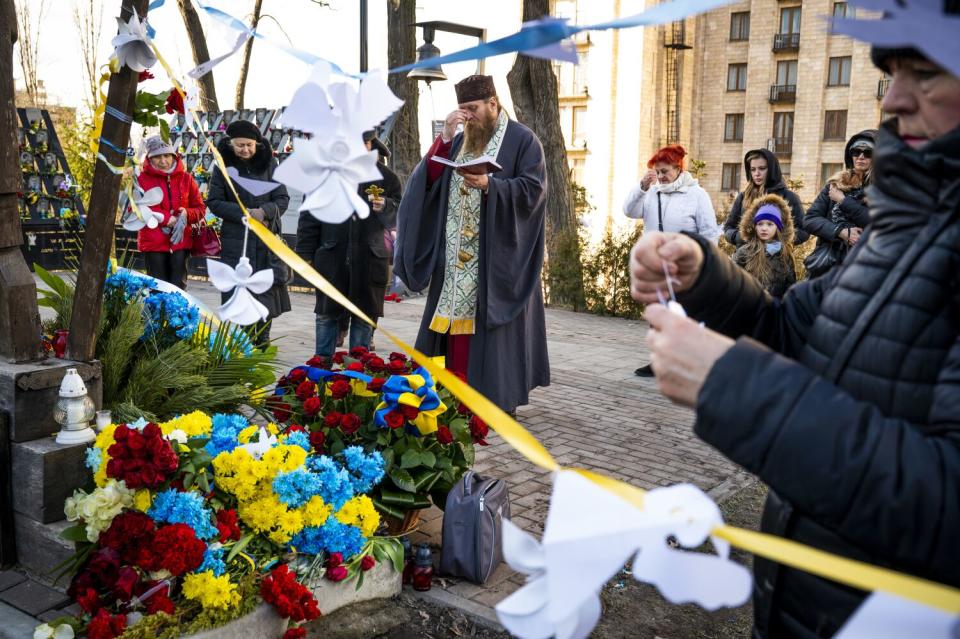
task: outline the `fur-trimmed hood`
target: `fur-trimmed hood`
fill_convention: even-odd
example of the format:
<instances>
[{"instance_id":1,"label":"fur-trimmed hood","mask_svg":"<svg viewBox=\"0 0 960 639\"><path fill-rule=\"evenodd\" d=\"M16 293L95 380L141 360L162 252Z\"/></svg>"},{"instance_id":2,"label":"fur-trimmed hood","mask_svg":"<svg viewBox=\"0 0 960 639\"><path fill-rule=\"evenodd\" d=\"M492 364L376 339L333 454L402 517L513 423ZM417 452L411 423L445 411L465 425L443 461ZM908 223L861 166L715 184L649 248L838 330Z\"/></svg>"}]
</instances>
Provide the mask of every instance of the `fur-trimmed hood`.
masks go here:
<instances>
[{"instance_id":1,"label":"fur-trimmed hood","mask_svg":"<svg viewBox=\"0 0 960 639\"><path fill-rule=\"evenodd\" d=\"M235 153L230 142L230 138L224 137L216 147L222 156L225 163L228 167L235 167L239 168L245 165L254 173L259 174L264 174L268 172L274 159L273 150L269 142L261 136L257 141L257 150L253 157L248 161L241 160Z\"/></svg>"},{"instance_id":2,"label":"fur-trimmed hood","mask_svg":"<svg viewBox=\"0 0 960 639\"><path fill-rule=\"evenodd\" d=\"M848 193L857 189L862 189L863 185L853 170L843 170L834 174L828 179L827 184L835 184L839 190L844 193Z\"/></svg>"},{"instance_id":3,"label":"fur-trimmed hood","mask_svg":"<svg viewBox=\"0 0 960 639\"><path fill-rule=\"evenodd\" d=\"M780 232L780 241L786 244L793 244L795 235L794 225L789 203L781 196L774 194L766 194L756 199L742 216L739 227L739 233L744 242L749 242L756 238L755 226L753 220L759 208L766 204L773 204L780 209L783 224L783 228Z\"/></svg>"}]
</instances>

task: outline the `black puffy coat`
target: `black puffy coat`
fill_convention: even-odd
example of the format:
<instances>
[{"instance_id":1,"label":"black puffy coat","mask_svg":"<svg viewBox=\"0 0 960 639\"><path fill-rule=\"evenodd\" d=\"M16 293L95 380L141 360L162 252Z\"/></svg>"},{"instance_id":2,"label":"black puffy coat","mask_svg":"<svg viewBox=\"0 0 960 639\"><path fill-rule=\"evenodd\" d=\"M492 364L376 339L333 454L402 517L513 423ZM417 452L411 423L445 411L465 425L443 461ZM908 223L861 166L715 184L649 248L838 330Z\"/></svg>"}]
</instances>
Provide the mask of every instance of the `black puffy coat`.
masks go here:
<instances>
[{"instance_id":1,"label":"black puffy coat","mask_svg":"<svg viewBox=\"0 0 960 639\"><path fill-rule=\"evenodd\" d=\"M746 157L755 153L760 153L766 158L768 169L766 182L764 190L766 194L775 194L785 199L789 204L796 229L794 243L802 244L809 238L809 234L804 228L804 208L797 194L788 189L783 179L782 171L778 160L775 154L766 149L755 149L747 152L744 157L744 168L748 181L750 177L750 168ZM743 204L744 192L740 192L737 196L732 205L723 226L724 237L731 244L738 247L744 243L739 232L739 227L743 212Z\"/></svg>"},{"instance_id":2,"label":"black puffy coat","mask_svg":"<svg viewBox=\"0 0 960 639\"><path fill-rule=\"evenodd\" d=\"M380 318L383 314L383 298L387 284L390 253L384 242L384 230L396 226L396 217L401 195L401 185L397 176L381 162L377 164L383 180L361 184L359 190L361 198L367 199L366 189L373 185L383 188L384 208L378 213L371 212L362 220L355 214L341 224L322 223L308 212L301 212L298 225L296 252L371 318ZM340 315L342 307L317 290L315 313L323 315Z\"/></svg>"},{"instance_id":3,"label":"black puffy coat","mask_svg":"<svg viewBox=\"0 0 960 639\"><path fill-rule=\"evenodd\" d=\"M215 167L210 180L206 202L211 212L223 220L220 233L222 246L221 259L226 265L235 266L242 255L245 229L242 211L220 170ZM268 310L271 319L291 309L289 294L285 282L287 270L264 244L251 231L247 241L247 255L254 272L273 267L276 283L264 293L254 295ZM228 167L236 167L240 177L264 181L270 181L278 164L267 141L261 136L255 155L248 162L235 155L229 138L224 138L217 147ZM264 225L276 234L281 233L281 217L286 210L290 199L285 186L281 185L266 194L255 196L235 184L236 191L247 210L260 207L265 213ZM233 292L221 294L225 302Z\"/></svg>"},{"instance_id":4,"label":"black puffy coat","mask_svg":"<svg viewBox=\"0 0 960 639\"><path fill-rule=\"evenodd\" d=\"M700 280L679 299L690 315L739 340L714 365L698 397L696 433L771 487L761 529L834 553L960 587L960 315L960 128L916 151L896 137L896 122L885 124L878 141L871 198L872 223L845 263L822 277L795 285L780 302L773 300L757 283L700 237L706 260ZM756 558L755 637L830 637L862 601L865 593Z\"/></svg>"}]
</instances>

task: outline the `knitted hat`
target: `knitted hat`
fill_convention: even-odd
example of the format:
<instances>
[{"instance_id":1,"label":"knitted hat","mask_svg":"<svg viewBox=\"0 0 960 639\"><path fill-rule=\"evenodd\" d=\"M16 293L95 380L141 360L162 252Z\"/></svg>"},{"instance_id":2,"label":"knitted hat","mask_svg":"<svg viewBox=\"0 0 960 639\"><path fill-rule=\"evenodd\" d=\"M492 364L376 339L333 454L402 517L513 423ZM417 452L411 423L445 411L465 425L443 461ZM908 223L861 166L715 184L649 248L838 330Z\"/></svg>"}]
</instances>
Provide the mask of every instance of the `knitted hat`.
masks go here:
<instances>
[{"instance_id":1,"label":"knitted hat","mask_svg":"<svg viewBox=\"0 0 960 639\"><path fill-rule=\"evenodd\" d=\"M487 99L497 95L496 90L492 76L482 75L471 75L456 84L455 88L458 104Z\"/></svg>"},{"instance_id":2,"label":"knitted hat","mask_svg":"<svg viewBox=\"0 0 960 639\"><path fill-rule=\"evenodd\" d=\"M176 155L176 152L172 145L165 141L159 136L152 136L146 140L146 157L151 158L156 156L168 154L171 155Z\"/></svg>"},{"instance_id":3,"label":"knitted hat","mask_svg":"<svg viewBox=\"0 0 960 639\"><path fill-rule=\"evenodd\" d=\"M782 214L779 208L773 204L764 204L759 208L754 216L754 225L764 220L772 222L777 226L778 230L783 230Z\"/></svg>"},{"instance_id":4,"label":"knitted hat","mask_svg":"<svg viewBox=\"0 0 960 639\"><path fill-rule=\"evenodd\" d=\"M253 123L249 121L240 119L233 122L227 126L226 133L231 139L236 138L243 138L258 141L262 140L262 135L259 128Z\"/></svg>"}]
</instances>

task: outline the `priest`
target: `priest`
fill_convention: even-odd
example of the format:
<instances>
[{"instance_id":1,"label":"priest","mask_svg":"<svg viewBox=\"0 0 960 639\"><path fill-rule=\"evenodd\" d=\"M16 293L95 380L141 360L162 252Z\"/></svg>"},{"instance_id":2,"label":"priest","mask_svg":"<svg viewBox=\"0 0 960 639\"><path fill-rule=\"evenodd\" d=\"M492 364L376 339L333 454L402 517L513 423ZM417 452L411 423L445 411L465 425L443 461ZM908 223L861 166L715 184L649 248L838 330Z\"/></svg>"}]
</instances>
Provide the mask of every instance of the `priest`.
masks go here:
<instances>
[{"instance_id":1,"label":"priest","mask_svg":"<svg viewBox=\"0 0 960 639\"><path fill-rule=\"evenodd\" d=\"M500 103L492 76L472 75L455 85L458 107L446 117L442 132L410 176L397 216L398 230L394 261L395 272L408 288L418 292L430 286L416 346L427 355L445 355L447 368L465 375L469 383L504 410L513 413L516 407L528 403L530 389L548 385L550 379L541 278L544 249L547 180L542 145L532 130L510 119ZM435 155L461 164L488 156L485 171L455 169L432 160Z\"/></svg>"}]
</instances>

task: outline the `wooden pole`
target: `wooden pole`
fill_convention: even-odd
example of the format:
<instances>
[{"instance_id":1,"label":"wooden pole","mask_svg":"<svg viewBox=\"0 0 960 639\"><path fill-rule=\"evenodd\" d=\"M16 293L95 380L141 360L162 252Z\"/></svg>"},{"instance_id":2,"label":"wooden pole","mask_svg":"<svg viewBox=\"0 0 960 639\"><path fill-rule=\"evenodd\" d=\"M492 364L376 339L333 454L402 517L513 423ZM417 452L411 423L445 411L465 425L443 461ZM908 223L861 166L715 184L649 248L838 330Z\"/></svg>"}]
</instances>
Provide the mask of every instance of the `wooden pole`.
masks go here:
<instances>
[{"instance_id":1,"label":"wooden pole","mask_svg":"<svg viewBox=\"0 0 960 639\"><path fill-rule=\"evenodd\" d=\"M40 323L35 282L21 251L22 239L17 193L21 188L18 152L17 131L19 124L14 99L13 48L18 36L14 0L0 0L0 168L0 258L0 357L11 362L24 362L39 359L42 354L40 339Z\"/></svg>"},{"instance_id":2,"label":"wooden pole","mask_svg":"<svg viewBox=\"0 0 960 639\"><path fill-rule=\"evenodd\" d=\"M121 185L121 176L115 174L101 161L96 161L79 270L77 277L67 354L70 359L81 361L93 360L96 344L96 334L102 308L104 280L113 242L118 198ZM125 114L132 114L139 75L125 66L111 76L107 97L107 105ZM121 150L128 146L131 124L105 114L102 130L102 138ZM122 0L120 16L125 23L131 17L134 7L141 19L147 14L148 0ZM124 166L125 155L101 142L99 150L113 166Z\"/></svg>"}]
</instances>

